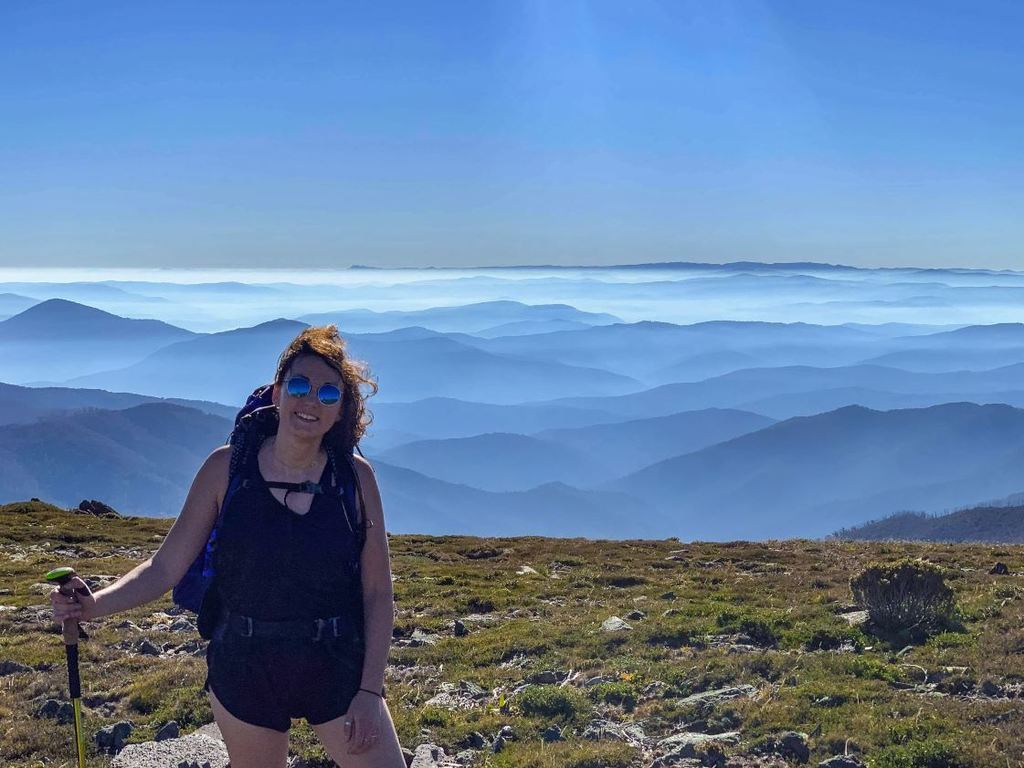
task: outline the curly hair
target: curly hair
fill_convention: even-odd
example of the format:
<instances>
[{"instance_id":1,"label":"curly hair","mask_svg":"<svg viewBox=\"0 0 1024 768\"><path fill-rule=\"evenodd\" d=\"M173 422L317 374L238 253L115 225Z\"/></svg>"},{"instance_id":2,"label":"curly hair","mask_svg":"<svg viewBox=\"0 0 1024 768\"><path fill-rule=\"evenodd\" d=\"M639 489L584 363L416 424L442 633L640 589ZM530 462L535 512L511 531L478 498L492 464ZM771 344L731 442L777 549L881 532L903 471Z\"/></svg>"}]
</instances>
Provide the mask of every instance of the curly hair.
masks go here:
<instances>
[{"instance_id":1,"label":"curly hair","mask_svg":"<svg viewBox=\"0 0 1024 768\"><path fill-rule=\"evenodd\" d=\"M378 385L370 376L367 365L348 356L345 351L346 341L340 336L335 323L324 326L310 326L301 331L289 344L280 356L274 380L274 384L282 384L293 362L299 357L307 354L317 356L339 373L342 379L342 396L343 412L341 420L330 429L324 439L345 453L351 453L374 418L364 405L367 398L377 393ZM365 395L361 390L362 385L373 390Z\"/></svg>"}]
</instances>

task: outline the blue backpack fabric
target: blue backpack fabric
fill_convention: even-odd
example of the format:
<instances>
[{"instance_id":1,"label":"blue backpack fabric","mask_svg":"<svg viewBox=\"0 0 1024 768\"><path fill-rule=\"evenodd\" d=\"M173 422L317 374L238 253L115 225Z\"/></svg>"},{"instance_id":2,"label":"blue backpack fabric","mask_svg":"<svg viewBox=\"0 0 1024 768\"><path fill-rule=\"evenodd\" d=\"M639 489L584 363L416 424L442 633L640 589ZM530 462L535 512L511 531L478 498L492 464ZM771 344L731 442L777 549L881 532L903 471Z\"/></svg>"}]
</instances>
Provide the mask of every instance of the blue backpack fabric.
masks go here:
<instances>
[{"instance_id":1,"label":"blue backpack fabric","mask_svg":"<svg viewBox=\"0 0 1024 768\"><path fill-rule=\"evenodd\" d=\"M216 591L212 587L215 579L214 556L217 546L217 538L222 519L232 497L241 485L245 474L242 470L255 460L263 439L277 431L278 411L271 399L272 385L264 385L254 390L236 416L233 430L227 442L232 448L229 473L229 484L215 523L205 544L172 592L174 603L197 614L200 636L209 639L220 612ZM363 513L362 494L352 454L340 456L334 447L325 443L341 510L346 517L349 527L357 536L356 558L348 564L351 573L358 578L360 561L359 557L366 539L366 523Z\"/></svg>"}]
</instances>

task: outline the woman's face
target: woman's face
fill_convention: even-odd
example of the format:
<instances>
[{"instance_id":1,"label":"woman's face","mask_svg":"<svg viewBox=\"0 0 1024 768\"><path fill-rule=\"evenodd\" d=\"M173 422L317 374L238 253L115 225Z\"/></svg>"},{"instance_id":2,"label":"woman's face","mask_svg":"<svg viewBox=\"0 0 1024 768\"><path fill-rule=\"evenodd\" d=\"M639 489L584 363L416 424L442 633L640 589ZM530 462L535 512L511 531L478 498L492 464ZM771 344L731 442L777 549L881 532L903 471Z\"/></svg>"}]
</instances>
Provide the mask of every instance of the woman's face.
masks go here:
<instances>
[{"instance_id":1,"label":"woman's face","mask_svg":"<svg viewBox=\"0 0 1024 768\"><path fill-rule=\"evenodd\" d=\"M288 393L286 384L274 384L272 399L279 409L280 429L285 429L299 435L313 437L322 437L342 417L344 392L341 374L317 355L302 355L294 360L285 376L285 383L290 377L303 376L310 381L310 391L304 396L295 396ZM342 399L331 405L326 405L319 400L318 391L322 384L332 384L342 391Z\"/></svg>"}]
</instances>

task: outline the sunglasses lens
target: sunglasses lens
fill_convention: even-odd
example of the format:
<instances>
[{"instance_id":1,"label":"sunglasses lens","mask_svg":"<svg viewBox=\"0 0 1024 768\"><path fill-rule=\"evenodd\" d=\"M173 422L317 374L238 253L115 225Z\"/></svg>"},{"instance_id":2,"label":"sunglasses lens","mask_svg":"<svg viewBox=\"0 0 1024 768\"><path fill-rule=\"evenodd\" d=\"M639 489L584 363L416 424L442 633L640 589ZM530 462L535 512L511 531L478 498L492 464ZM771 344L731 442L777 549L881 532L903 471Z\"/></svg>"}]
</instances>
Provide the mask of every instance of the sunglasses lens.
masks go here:
<instances>
[{"instance_id":1,"label":"sunglasses lens","mask_svg":"<svg viewBox=\"0 0 1024 768\"><path fill-rule=\"evenodd\" d=\"M308 394L311 388L309 380L303 377L291 377L286 383L288 395L298 397L302 397Z\"/></svg>"},{"instance_id":2,"label":"sunglasses lens","mask_svg":"<svg viewBox=\"0 0 1024 768\"><path fill-rule=\"evenodd\" d=\"M325 405L333 405L340 401L341 395L340 389L336 386L331 384L323 384L318 391L319 401Z\"/></svg>"}]
</instances>

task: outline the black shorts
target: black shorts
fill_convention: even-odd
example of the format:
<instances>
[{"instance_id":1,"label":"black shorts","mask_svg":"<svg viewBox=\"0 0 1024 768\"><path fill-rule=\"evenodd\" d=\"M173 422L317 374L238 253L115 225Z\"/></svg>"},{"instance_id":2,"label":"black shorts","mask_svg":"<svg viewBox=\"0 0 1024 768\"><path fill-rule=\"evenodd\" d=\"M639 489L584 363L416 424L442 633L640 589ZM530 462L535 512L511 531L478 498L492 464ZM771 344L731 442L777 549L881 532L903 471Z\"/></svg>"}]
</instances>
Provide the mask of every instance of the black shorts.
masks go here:
<instances>
[{"instance_id":1,"label":"black shorts","mask_svg":"<svg viewBox=\"0 0 1024 768\"><path fill-rule=\"evenodd\" d=\"M208 672L203 690L212 690L225 709L235 717L247 723L284 732L289 730L292 718L304 718L312 725L320 725L346 713L361 684L364 654L362 645L347 639L335 638L318 641L227 636L210 640L206 653Z\"/></svg>"}]
</instances>

